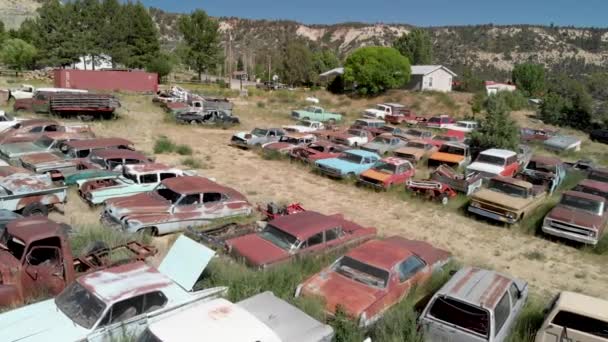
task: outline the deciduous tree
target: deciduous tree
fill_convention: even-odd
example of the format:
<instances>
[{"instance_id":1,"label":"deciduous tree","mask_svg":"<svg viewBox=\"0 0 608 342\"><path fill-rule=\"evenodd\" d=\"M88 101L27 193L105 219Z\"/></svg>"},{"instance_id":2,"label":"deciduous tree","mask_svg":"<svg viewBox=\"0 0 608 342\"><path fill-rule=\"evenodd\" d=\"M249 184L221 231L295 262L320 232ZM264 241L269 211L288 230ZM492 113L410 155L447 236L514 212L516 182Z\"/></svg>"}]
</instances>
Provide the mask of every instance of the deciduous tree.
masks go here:
<instances>
[{"instance_id":1,"label":"deciduous tree","mask_svg":"<svg viewBox=\"0 0 608 342\"><path fill-rule=\"evenodd\" d=\"M512 150L516 150L519 142L519 130L516 124L509 116L510 112L509 107L503 96L491 95L487 99L484 105L486 112L486 116L480 123L480 128L472 133L471 138L471 144L479 149L498 148L503 148Z\"/></svg>"},{"instance_id":2,"label":"deciduous tree","mask_svg":"<svg viewBox=\"0 0 608 342\"><path fill-rule=\"evenodd\" d=\"M390 89L401 87L408 83L410 78L411 70L410 64L407 58L399 53L396 49L387 47L363 47L352 53L346 60L345 67L344 80L356 86L357 91L361 94L375 95Z\"/></svg>"},{"instance_id":3,"label":"deciduous tree","mask_svg":"<svg viewBox=\"0 0 608 342\"><path fill-rule=\"evenodd\" d=\"M14 38L12 39L7 39L2 45L0 52L0 58L4 64L17 71L17 72L32 66L32 64L37 53L35 47L20 39Z\"/></svg>"},{"instance_id":4,"label":"deciduous tree","mask_svg":"<svg viewBox=\"0 0 608 342\"><path fill-rule=\"evenodd\" d=\"M403 55L407 57L412 65L427 65L431 63L432 59L432 43L429 34L423 29L417 28L408 33L405 33L393 43L393 47L399 51Z\"/></svg>"},{"instance_id":5,"label":"deciduous tree","mask_svg":"<svg viewBox=\"0 0 608 342\"><path fill-rule=\"evenodd\" d=\"M187 60L185 62L197 72L200 81L204 71L214 68L219 61L220 56L219 35L219 25L217 21L209 17L205 11L199 9L189 15L183 16L179 19L178 27L187 47L186 56Z\"/></svg>"},{"instance_id":6,"label":"deciduous tree","mask_svg":"<svg viewBox=\"0 0 608 342\"><path fill-rule=\"evenodd\" d=\"M539 64L524 63L516 65L515 66L512 72L512 77L513 81L519 89L521 91L527 96L541 96L545 89L545 71L543 66Z\"/></svg>"}]
</instances>

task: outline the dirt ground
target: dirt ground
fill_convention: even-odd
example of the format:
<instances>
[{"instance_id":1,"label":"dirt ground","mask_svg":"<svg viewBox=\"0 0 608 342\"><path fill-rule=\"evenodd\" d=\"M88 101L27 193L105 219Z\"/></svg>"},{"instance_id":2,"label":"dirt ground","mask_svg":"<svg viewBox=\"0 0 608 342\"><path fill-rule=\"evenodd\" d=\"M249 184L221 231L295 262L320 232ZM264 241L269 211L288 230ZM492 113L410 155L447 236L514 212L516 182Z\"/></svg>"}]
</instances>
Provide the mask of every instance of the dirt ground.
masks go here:
<instances>
[{"instance_id":1,"label":"dirt ground","mask_svg":"<svg viewBox=\"0 0 608 342\"><path fill-rule=\"evenodd\" d=\"M608 282L608 264L604 256L596 256L568 246L525 234L519 230L490 225L436 205L417 202L408 203L388 194L376 193L316 175L299 165L277 160L264 160L254 152L236 149L227 145L230 137L235 131L248 130L256 126L270 126L290 123L288 108L296 106L272 104L260 98L236 101L235 113L241 117L242 125L228 130L176 125L166 120L166 115L151 103L151 97L124 95L122 101L121 118L115 121L92 123L99 136L120 136L134 141L139 149L151 153L156 136L165 135L178 144L189 144L194 150L194 157L203 164L198 174L216 178L218 182L234 187L246 195L252 203L272 200L282 202L299 201L308 209L330 214L338 212L363 225L377 227L382 236L399 235L413 239L421 239L451 251L461 263L493 268L527 280L536 294L545 297L562 290L573 290L608 299L605 289ZM99 209L89 209L72 190L64 215L53 213L52 218L74 225L93 224L98 221ZM158 161L178 166L185 157L173 155L156 155ZM365 109L365 101L353 101L345 104L352 108ZM173 239L165 237L157 240L163 246ZM465 98L457 105L459 109L467 102Z\"/></svg>"}]
</instances>

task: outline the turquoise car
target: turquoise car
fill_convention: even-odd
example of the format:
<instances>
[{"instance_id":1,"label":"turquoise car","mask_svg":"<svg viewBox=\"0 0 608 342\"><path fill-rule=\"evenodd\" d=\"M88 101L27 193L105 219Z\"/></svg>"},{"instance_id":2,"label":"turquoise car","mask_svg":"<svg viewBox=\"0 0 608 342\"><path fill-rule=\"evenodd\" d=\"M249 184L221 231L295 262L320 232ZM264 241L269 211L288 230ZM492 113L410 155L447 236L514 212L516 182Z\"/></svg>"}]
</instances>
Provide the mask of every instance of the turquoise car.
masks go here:
<instances>
[{"instance_id":1,"label":"turquoise car","mask_svg":"<svg viewBox=\"0 0 608 342\"><path fill-rule=\"evenodd\" d=\"M371 168L380 158L379 154L363 150L347 150L340 157L320 160L315 162L316 169L320 172L331 177L342 178L347 178L354 177Z\"/></svg>"},{"instance_id":2,"label":"turquoise car","mask_svg":"<svg viewBox=\"0 0 608 342\"><path fill-rule=\"evenodd\" d=\"M342 120L342 115L337 113L326 112L323 108L316 106L309 106L302 110L296 110L292 111L291 117L298 120L310 120L314 121L327 122L333 124Z\"/></svg>"},{"instance_id":3,"label":"turquoise car","mask_svg":"<svg viewBox=\"0 0 608 342\"><path fill-rule=\"evenodd\" d=\"M119 172L101 169L91 169L87 170L81 170L75 173L65 177L64 181L64 185L68 186L72 185L76 185L79 181L97 179L112 177L117 177L122 174Z\"/></svg>"}]
</instances>

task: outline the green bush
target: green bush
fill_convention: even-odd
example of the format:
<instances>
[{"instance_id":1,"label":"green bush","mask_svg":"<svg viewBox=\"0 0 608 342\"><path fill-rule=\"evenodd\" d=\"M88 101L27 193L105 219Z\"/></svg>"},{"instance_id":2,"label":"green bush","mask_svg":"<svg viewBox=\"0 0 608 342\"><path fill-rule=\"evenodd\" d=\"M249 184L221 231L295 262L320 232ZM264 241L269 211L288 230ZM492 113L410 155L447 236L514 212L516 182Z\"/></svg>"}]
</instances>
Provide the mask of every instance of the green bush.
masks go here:
<instances>
[{"instance_id":1,"label":"green bush","mask_svg":"<svg viewBox=\"0 0 608 342\"><path fill-rule=\"evenodd\" d=\"M164 136L161 136L157 138L157 139L154 146L154 153L156 154L171 153L175 150L176 146L168 137Z\"/></svg>"},{"instance_id":2,"label":"green bush","mask_svg":"<svg viewBox=\"0 0 608 342\"><path fill-rule=\"evenodd\" d=\"M204 165L203 166L202 162L197 159L190 157L189 157L182 160L182 165L195 169L202 169Z\"/></svg>"},{"instance_id":3,"label":"green bush","mask_svg":"<svg viewBox=\"0 0 608 342\"><path fill-rule=\"evenodd\" d=\"M103 242L107 247L111 247L126 243L134 240L144 243L149 243L150 241L149 237L141 234L133 235L119 230L111 229L98 225L88 225L86 226L80 226L70 237L70 242L72 253L77 256L84 254L91 247L94 242Z\"/></svg>"},{"instance_id":4,"label":"green bush","mask_svg":"<svg viewBox=\"0 0 608 342\"><path fill-rule=\"evenodd\" d=\"M266 106L264 102L260 101L258 101L256 105L257 105L258 108L265 108Z\"/></svg>"},{"instance_id":5,"label":"green bush","mask_svg":"<svg viewBox=\"0 0 608 342\"><path fill-rule=\"evenodd\" d=\"M533 342L536 333L544 321L544 304L539 300L534 298L530 298L517 319L515 327L511 335L508 340L510 342Z\"/></svg>"},{"instance_id":6,"label":"green bush","mask_svg":"<svg viewBox=\"0 0 608 342\"><path fill-rule=\"evenodd\" d=\"M175 147L175 152L183 156L188 155L192 155L193 153L193 151L191 147L187 145L179 145Z\"/></svg>"}]
</instances>

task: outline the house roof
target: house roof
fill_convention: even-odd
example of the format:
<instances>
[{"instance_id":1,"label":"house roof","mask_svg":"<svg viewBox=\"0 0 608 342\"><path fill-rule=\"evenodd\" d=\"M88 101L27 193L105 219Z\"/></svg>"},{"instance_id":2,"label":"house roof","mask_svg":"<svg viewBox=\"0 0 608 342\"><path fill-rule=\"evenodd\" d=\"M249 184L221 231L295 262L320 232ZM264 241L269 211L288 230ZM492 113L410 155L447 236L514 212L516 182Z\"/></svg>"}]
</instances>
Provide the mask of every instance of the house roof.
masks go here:
<instances>
[{"instance_id":1,"label":"house roof","mask_svg":"<svg viewBox=\"0 0 608 342\"><path fill-rule=\"evenodd\" d=\"M304 240L313 235L331 228L342 227L344 226L344 220L339 217L326 215L312 211L306 211L304 212L280 217L271 221L270 224L292 235L301 240Z\"/></svg>"},{"instance_id":2,"label":"house roof","mask_svg":"<svg viewBox=\"0 0 608 342\"><path fill-rule=\"evenodd\" d=\"M414 75L427 75L432 73L439 69L443 69L447 72L453 76L458 76L455 73L446 67L441 65L415 65L411 66L411 74Z\"/></svg>"}]
</instances>

